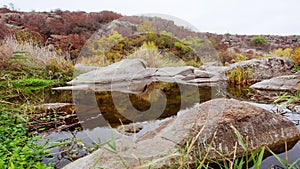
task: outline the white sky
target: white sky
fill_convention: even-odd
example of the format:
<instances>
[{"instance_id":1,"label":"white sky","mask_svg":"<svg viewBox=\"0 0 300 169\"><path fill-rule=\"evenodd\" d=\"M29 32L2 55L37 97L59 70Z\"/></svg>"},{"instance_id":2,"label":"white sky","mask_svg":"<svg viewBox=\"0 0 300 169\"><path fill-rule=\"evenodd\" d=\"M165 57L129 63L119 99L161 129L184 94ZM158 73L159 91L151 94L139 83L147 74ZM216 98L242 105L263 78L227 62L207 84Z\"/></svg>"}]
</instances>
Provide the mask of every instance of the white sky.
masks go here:
<instances>
[{"instance_id":1,"label":"white sky","mask_svg":"<svg viewBox=\"0 0 300 169\"><path fill-rule=\"evenodd\" d=\"M146 0L148 1L140 0L0 0L0 6L7 5L10 3L14 4L16 8L22 11L49 11L58 8L64 10L76 11L79 10L89 12L96 11L109 10L126 15L134 15L146 13L155 13L171 15L179 18L193 25L201 32L243 34L261 34L300 35L300 0L204 0Z\"/></svg>"}]
</instances>

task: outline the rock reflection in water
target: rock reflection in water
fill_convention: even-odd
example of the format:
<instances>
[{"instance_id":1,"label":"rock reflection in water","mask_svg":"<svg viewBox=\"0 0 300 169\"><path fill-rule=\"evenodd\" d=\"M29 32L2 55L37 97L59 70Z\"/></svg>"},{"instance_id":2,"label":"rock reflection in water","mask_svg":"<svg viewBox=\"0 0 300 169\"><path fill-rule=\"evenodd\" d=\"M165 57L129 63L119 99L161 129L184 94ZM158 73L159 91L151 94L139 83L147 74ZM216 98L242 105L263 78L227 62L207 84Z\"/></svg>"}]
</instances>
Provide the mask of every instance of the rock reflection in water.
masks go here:
<instances>
[{"instance_id":1,"label":"rock reflection in water","mask_svg":"<svg viewBox=\"0 0 300 169\"><path fill-rule=\"evenodd\" d=\"M203 86L199 87L194 85L181 84L175 83L159 82L158 82L136 84L124 87L109 85L94 86L93 90L83 90L73 91L73 96L76 107L76 109L79 120L84 122L83 125L84 129L92 129L96 127L116 127L122 124L128 124L132 122L137 122L148 121L165 118L176 115L181 110L192 107L196 103L204 102L214 98L223 97L217 92L221 90L219 86ZM113 91L104 91L109 89ZM95 92L96 88L99 90Z\"/></svg>"}]
</instances>

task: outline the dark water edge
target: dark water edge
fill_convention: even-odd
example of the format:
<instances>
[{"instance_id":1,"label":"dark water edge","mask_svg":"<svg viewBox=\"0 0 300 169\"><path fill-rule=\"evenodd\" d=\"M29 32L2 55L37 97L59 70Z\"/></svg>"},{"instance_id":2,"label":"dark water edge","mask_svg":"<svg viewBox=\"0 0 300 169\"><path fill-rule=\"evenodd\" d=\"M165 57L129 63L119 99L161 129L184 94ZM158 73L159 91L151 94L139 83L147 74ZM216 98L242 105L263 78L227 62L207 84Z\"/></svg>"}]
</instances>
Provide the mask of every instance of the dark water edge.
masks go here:
<instances>
[{"instance_id":1,"label":"dark water edge","mask_svg":"<svg viewBox=\"0 0 300 169\"><path fill-rule=\"evenodd\" d=\"M112 134L116 139L124 137L116 128L121 125L125 125L134 122L140 123L145 127L134 137L138 137L155 128L166 119L171 118L177 114L190 108L197 104L219 97L233 98L246 101L268 103L266 100L260 101L255 97L248 87L234 86L205 86L197 88L198 93L195 96L195 86L187 85L180 85L173 83L156 82L147 86L146 90L141 93L126 93L115 91L103 91L99 92L87 91L76 91L70 94L70 91L50 91L45 100L47 102L76 102L77 119L82 123L77 126L77 132L73 129L46 133L42 134L45 139L50 139L50 144L61 142L62 140L71 142L77 140L81 140L74 144L72 148L77 151L75 158L69 157L73 154L66 154L60 153L66 150L58 147L51 150L54 154L54 158L44 158L42 162L49 163L56 163L54 168L61 168L65 165L87 154L91 153L92 148L96 147L95 143L99 144L104 143L112 138ZM126 106L128 99L132 104L134 108L142 112L150 109L151 105L151 94L156 88L164 92L167 99L166 106L163 112L158 116L148 116L135 114L130 116L133 112L131 107ZM289 158L289 162L293 163L296 159L300 158L300 140L293 148L288 151ZM275 157L271 156L263 161L261 168L269 168L272 166L282 166ZM285 116L296 123L300 119L300 115L290 113ZM259 105L259 106L269 110L273 109L271 104ZM120 106L117 109L114 104L117 97ZM91 148L83 148L77 145L81 143L85 143L85 147L91 147ZM285 152L278 155L285 160ZM159 102L159 99L153 101ZM155 108L153 111L157 111ZM300 128L298 124L299 131ZM300 166L300 161L298 167Z\"/></svg>"}]
</instances>

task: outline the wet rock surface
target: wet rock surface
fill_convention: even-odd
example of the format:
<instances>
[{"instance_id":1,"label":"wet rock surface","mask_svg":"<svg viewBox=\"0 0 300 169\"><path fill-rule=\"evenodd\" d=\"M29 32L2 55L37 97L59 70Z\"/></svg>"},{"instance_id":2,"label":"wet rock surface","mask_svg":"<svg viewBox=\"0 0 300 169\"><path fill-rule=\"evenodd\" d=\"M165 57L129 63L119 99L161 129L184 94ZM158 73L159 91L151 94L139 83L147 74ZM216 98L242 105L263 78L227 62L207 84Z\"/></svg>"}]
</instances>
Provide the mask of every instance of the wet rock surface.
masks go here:
<instances>
[{"instance_id":1,"label":"wet rock surface","mask_svg":"<svg viewBox=\"0 0 300 169\"><path fill-rule=\"evenodd\" d=\"M239 131L244 138L248 137L249 141L249 148L251 152L266 144L271 148L277 147L287 142L294 142L300 139L299 132L295 125L290 121L280 116L258 107L232 99L215 99L199 105L173 118L167 120L161 123L159 127L143 135L135 140L124 139L116 140L117 154L110 153L104 149L100 149L95 152L64 167L65 168L93 168L97 167L112 168L120 168L124 167L121 160L126 161L130 169L142 163L143 164L152 160L168 156L168 157L158 162L151 166L153 168L169 168L172 160L178 158L178 148L186 145L190 138L194 143L195 146L192 147L191 162L195 161L194 157L200 156L199 152L204 154L207 153L207 146L211 145L213 149L208 154L208 159L222 159L216 151L222 152L225 157L229 157L234 149L235 145L238 141L235 132L232 127L233 126ZM245 152L239 143L236 150L238 158Z\"/></svg>"}]
</instances>

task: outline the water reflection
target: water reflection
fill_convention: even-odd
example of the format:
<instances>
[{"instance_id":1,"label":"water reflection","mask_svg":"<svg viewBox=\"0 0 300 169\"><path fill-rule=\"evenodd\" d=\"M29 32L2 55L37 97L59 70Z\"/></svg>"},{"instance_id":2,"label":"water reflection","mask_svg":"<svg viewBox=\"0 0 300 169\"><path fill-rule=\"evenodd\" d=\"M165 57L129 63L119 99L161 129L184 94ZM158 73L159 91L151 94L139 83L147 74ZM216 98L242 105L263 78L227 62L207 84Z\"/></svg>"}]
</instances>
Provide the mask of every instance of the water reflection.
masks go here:
<instances>
[{"instance_id":1,"label":"water reflection","mask_svg":"<svg viewBox=\"0 0 300 169\"><path fill-rule=\"evenodd\" d=\"M246 89L236 90L233 88L228 89L226 85L222 84L201 85L201 86L185 84L180 84L175 82L143 81L136 81L133 83L126 83L111 85L102 84L85 86L79 90L73 91L73 98L76 108L77 117L81 124L82 129L75 135L77 139L82 139L85 145L93 146L93 143L104 143L113 137L116 138L130 137L121 133L116 129L118 126L133 123L139 123L143 125L143 129L132 137L138 137L149 131L157 128L159 124L168 119L173 117L179 113L183 112L197 104L210 100L214 98L227 97L242 98L242 100L247 100ZM294 160L299 157L299 141L294 148L289 151L289 160ZM262 168L266 168L272 165L279 165L277 160L273 157L268 157L263 163ZM61 136L62 132L55 132L46 137L56 141L60 138L66 138ZM65 160L57 165L60 167L65 165L71 161ZM45 159L45 162L55 161L55 159ZM153 107L156 103L159 105ZM264 108L271 109L265 106ZM284 157L284 154L279 155Z\"/></svg>"},{"instance_id":2,"label":"water reflection","mask_svg":"<svg viewBox=\"0 0 300 169\"><path fill-rule=\"evenodd\" d=\"M219 91L223 89L219 86L204 86L200 87L192 85L162 82L154 82L145 84L145 86L139 87L140 91L134 90L130 90L130 94L128 89L133 87L122 88L122 91L104 91L84 90L73 91L73 96L76 107L76 109L79 120L84 122L83 127L86 129L92 129L96 127L116 127L122 124L128 124L134 122L153 121L151 120L163 119L175 115L180 111L191 107L197 103L205 102L213 98L223 97Z\"/></svg>"}]
</instances>

